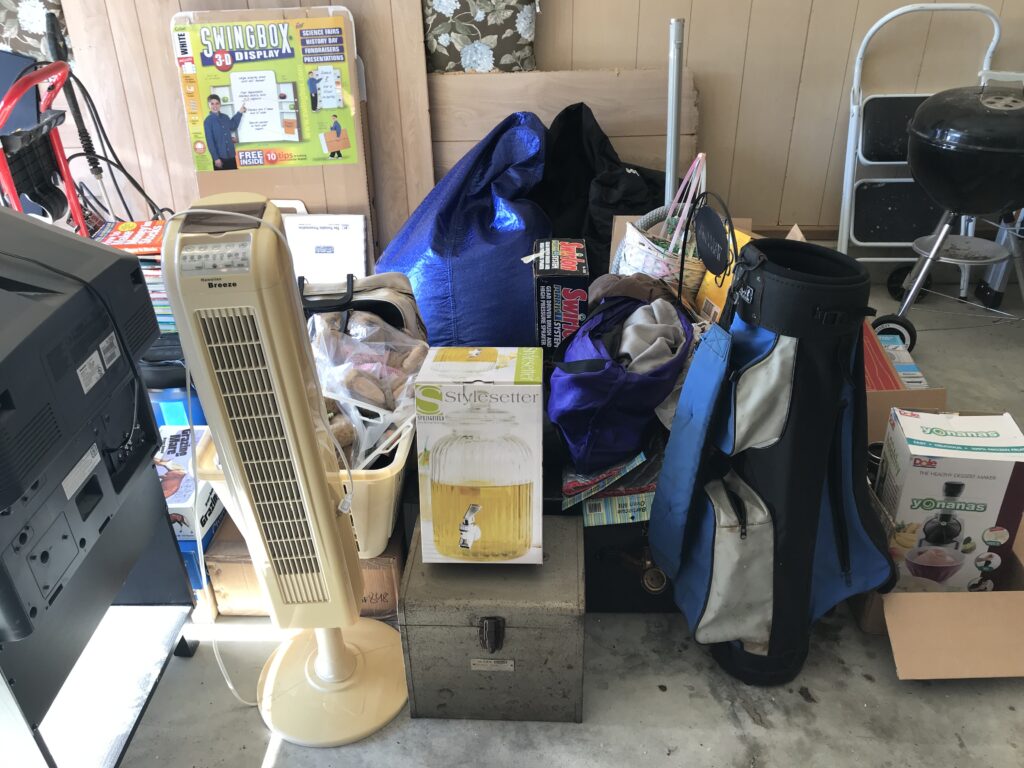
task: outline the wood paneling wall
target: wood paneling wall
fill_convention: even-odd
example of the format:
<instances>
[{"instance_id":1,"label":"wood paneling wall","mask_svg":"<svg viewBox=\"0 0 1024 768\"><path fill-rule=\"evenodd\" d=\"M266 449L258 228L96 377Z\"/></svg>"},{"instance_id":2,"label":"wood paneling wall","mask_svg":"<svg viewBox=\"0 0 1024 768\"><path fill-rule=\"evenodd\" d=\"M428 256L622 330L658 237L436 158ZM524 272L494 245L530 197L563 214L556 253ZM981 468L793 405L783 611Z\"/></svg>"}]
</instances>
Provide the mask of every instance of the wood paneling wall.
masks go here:
<instances>
[{"instance_id":1,"label":"wood paneling wall","mask_svg":"<svg viewBox=\"0 0 1024 768\"><path fill-rule=\"evenodd\" d=\"M181 11L246 9L253 10L291 8L329 5L327 0L64 0L64 10L78 74L89 87L122 163L159 204L183 210L199 195L182 108L179 78L171 47L170 20ZM421 46L421 0L346 0L354 18L358 52L364 63L367 80L369 133L377 233L382 246L393 236L433 185L425 68ZM338 168L314 174L319 184L303 195L311 211L332 210L332 184L337 185ZM77 151L74 131L63 131L70 151ZM137 215L146 208L135 194L130 200ZM73 167L82 177L86 167L82 160Z\"/></svg>"},{"instance_id":2,"label":"wood paneling wall","mask_svg":"<svg viewBox=\"0 0 1024 768\"><path fill-rule=\"evenodd\" d=\"M663 69L667 60L667 19L686 18L685 56L699 95L698 147L709 153L710 188L726 196L736 216L750 217L761 227L792 224L830 228L837 225L852 62L865 31L880 17L906 0L543 0L537 26L537 59L542 70ZM89 82L124 164L159 198L182 208L196 195L181 115L176 73L167 51L167 20L177 10L296 5L286 0L67 0L65 10L81 75ZM428 129L422 101L425 91L389 67L387 59L423 60L417 46L420 32L415 15L394 9L419 7L420 0L350 0L371 89L381 85L387 95L370 92L371 136L386 136L386 150L373 149L379 225L386 241L431 184L433 167L446 168L458 157L456 144L433 164L421 138ZM866 92L922 92L974 82L989 35L988 21L979 15L921 13L897 20L876 37L869 52L864 81ZM997 69L1024 70L1024 0L988 0L1003 19L1003 37L995 62ZM379 103L389 115L414 111L413 125L382 117Z\"/></svg>"},{"instance_id":3,"label":"wood paneling wall","mask_svg":"<svg viewBox=\"0 0 1024 768\"><path fill-rule=\"evenodd\" d=\"M685 58L699 94L698 148L708 153L710 187L727 198L734 215L754 218L755 226L800 225L834 228L838 222L852 64L863 35L876 20L909 0L543 0L538 20L537 57L541 69L663 68L667 60L667 20L675 16L686 19ZM929 92L974 82L992 29L982 15L958 13L917 13L893 21L871 43L864 72L865 92ZM988 0L987 4L1003 19L1003 38L996 55L995 68L1024 72L1024 0Z\"/></svg>"},{"instance_id":4,"label":"wood paneling wall","mask_svg":"<svg viewBox=\"0 0 1024 768\"><path fill-rule=\"evenodd\" d=\"M561 70L488 75L470 74L430 74L428 78L435 175L438 180L469 150L511 112L525 110L533 112L548 126L567 105L582 101L589 106L614 147L625 162L656 168L664 168L666 152L667 75L664 70ZM695 154L698 117L693 79L689 72L684 72L680 109L680 157L689 158Z\"/></svg>"}]
</instances>

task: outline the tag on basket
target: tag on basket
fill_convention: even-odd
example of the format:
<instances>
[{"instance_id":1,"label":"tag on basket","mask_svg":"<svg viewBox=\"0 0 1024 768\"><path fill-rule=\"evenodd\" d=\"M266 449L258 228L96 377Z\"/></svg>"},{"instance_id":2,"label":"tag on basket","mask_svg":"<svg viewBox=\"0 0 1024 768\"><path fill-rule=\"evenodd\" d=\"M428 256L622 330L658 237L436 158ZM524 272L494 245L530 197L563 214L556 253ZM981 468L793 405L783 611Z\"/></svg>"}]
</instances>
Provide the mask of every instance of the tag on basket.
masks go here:
<instances>
[{"instance_id":1,"label":"tag on basket","mask_svg":"<svg viewBox=\"0 0 1024 768\"><path fill-rule=\"evenodd\" d=\"M709 272L717 276L725 272L729 264L729 238L721 218L715 209L708 205L702 205L694 215L693 228L696 244L697 253Z\"/></svg>"}]
</instances>

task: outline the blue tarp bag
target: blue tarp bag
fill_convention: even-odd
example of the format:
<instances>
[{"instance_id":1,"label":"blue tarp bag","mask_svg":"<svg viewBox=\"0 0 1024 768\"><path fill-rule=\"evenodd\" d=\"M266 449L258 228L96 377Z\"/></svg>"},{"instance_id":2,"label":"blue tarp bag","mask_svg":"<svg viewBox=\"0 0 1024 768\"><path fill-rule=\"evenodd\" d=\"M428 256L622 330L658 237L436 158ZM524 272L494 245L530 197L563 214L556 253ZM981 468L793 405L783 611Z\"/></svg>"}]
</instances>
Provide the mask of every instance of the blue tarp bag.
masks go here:
<instances>
[{"instance_id":1,"label":"blue tarp bag","mask_svg":"<svg viewBox=\"0 0 1024 768\"><path fill-rule=\"evenodd\" d=\"M785 684L799 673L808 652L811 624L849 596L893 585L895 574L882 525L868 498L866 461L867 448L862 333L871 281L863 265L840 253L807 243L764 239L748 244L741 252L730 293L735 311L704 333L684 381L652 507L649 532L652 555L674 585L674 596L697 642L711 646L712 655L726 671L748 684Z\"/></svg>"},{"instance_id":2,"label":"blue tarp bag","mask_svg":"<svg viewBox=\"0 0 1024 768\"><path fill-rule=\"evenodd\" d=\"M426 197L382 255L377 271L398 271L408 276L428 331L428 341L435 346L532 346L536 344L532 268L520 260L532 252L534 241L551 236L550 223L540 207L525 197L543 177L546 129L535 114L520 111L506 118L458 162Z\"/></svg>"}]
</instances>

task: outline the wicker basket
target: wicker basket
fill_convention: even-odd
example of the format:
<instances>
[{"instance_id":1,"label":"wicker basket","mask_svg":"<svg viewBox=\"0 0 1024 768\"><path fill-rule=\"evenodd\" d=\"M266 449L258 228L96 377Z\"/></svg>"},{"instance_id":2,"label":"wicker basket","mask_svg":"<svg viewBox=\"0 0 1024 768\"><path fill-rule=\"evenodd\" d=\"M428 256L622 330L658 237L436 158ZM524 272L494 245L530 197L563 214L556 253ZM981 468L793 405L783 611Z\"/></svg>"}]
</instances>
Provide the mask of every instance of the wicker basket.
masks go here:
<instances>
[{"instance_id":1,"label":"wicker basket","mask_svg":"<svg viewBox=\"0 0 1024 768\"><path fill-rule=\"evenodd\" d=\"M670 207L663 206L646 214L636 222L629 225L612 261L611 273L628 275L640 272L666 281L675 289L679 281L680 253L667 251L670 243L653 232L665 221ZM682 298L693 304L706 271L704 264L697 256L695 239L690 238L687 244L685 256L682 260L683 279Z\"/></svg>"}]
</instances>

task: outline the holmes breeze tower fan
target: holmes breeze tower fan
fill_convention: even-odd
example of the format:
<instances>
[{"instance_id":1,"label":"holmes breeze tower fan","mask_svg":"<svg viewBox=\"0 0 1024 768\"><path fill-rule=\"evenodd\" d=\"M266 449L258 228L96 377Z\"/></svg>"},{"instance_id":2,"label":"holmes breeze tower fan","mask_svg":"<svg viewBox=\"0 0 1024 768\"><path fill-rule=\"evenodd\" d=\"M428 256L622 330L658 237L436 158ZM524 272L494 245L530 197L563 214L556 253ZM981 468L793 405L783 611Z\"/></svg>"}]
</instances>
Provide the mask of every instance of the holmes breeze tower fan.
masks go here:
<instances>
[{"instance_id":1,"label":"holmes breeze tower fan","mask_svg":"<svg viewBox=\"0 0 1024 768\"><path fill-rule=\"evenodd\" d=\"M289 254L283 239L279 210L260 195L237 193L204 198L169 224L162 256L169 298L238 517L275 622L282 627L305 630L277 648L264 667L258 686L258 705L267 727L287 741L306 746L336 746L361 739L387 724L403 708L407 695L399 633L384 623L359 617L362 581L350 508L353 489L338 484L338 461L330 435Z\"/></svg>"}]
</instances>

